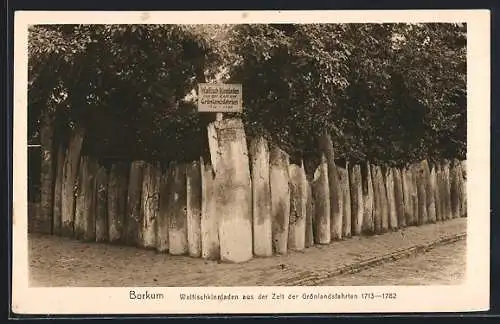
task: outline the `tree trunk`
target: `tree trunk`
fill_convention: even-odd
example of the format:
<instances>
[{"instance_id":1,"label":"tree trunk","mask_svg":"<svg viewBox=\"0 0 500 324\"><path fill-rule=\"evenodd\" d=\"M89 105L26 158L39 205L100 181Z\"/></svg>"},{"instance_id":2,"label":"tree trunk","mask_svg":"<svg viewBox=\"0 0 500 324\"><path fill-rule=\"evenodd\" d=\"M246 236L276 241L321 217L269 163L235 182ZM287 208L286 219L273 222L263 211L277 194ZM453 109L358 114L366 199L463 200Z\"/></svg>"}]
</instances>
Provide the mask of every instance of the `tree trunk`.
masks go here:
<instances>
[{"instance_id":1,"label":"tree trunk","mask_svg":"<svg viewBox=\"0 0 500 324\"><path fill-rule=\"evenodd\" d=\"M289 234L288 239L288 249L302 251L305 247L305 235L307 196L307 181L303 163L300 164L302 165L290 164L289 168L290 188L291 203L290 204Z\"/></svg>"},{"instance_id":2,"label":"tree trunk","mask_svg":"<svg viewBox=\"0 0 500 324\"><path fill-rule=\"evenodd\" d=\"M369 162L366 162L362 169L362 180L363 202L363 221L362 232L369 234L372 234L374 231L374 198L373 187L372 174Z\"/></svg>"},{"instance_id":3,"label":"tree trunk","mask_svg":"<svg viewBox=\"0 0 500 324\"><path fill-rule=\"evenodd\" d=\"M202 157L200 164L201 170L202 200L201 232L201 238L202 258L206 259L215 260L220 258L220 248L218 232L218 219L216 210L214 173L210 161L205 162Z\"/></svg>"},{"instance_id":4,"label":"tree trunk","mask_svg":"<svg viewBox=\"0 0 500 324\"><path fill-rule=\"evenodd\" d=\"M53 214L54 207L53 203L54 197L54 164L53 149L54 151L53 137L54 133L53 120L49 113L44 113L42 117L40 129L41 153L41 168L40 191L40 211L38 214L39 218L35 220L34 230L39 233L50 234L52 233Z\"/></svg>"},{"instance_id":5,"label":"tree trunk","mask_svg":"<svg viewBox=\"0 0 500 324\"><path fill-rule=\"evenodd\" d=\"M139 229L143 217L141 205L142 187L143 177L145 162L143 161L135 161L131 162L127 194L127 212L125 236L125 244L135 246L139 244Z\"/></svg>"},{"instance_id":6,"label":"tree trunk","mask_svg":"<svg viewBox=\"0 0 500 324\"><path fill-rule=\"evenodd\" d=\"M81 149L84 137L84 130L81 128L77 128L72 132L70 141L65 155L63 173L63 180L61 190L62 191L61 198L61 235L66 236L72 236L74 232L75 193L77 182L77 177L79 170L79 165Z\"/></svg>"},{"instance_id":7,"label":"tree trunk","mask_svg":"<svg viewBox=\"0 0 500 324\"><path fill-rule=\"evenodd\" d=\"M307 184L306 182L307 190L306 213L305 244L306 248L312 247L314 244L313 223L314 209L312 191L311 184L306 178Z\"/></svg>"},{"instance_id":8,"label":"tree trunk","mask_svg":"<svg viewBox=\"0 0 500 324\"><path fill-rule=\"evenodd\" d=\"M161 253L166 253L169 249L169 213L170 187L172 185L173 177L173 168L169 168L166 170L161 170L160 184L159 193L159 206L156 231L156 250Z\"/></svg>"},{"instance_id":9,"label":"tree trunk","mask_svg":"<svg viewBox=\"0 0 500 324\"><path fill-rule=\"evenodd\" d=\"M331 236L332 240L338 240L342 239L343 223L343 199L344 193L342 190L342 184L340 183L339 176L335 162L334 149L330 134L325 133L320 138L319 142L321 151L325 154L328 170L329 197L330 205L330 214Z\"/></svg>"},{"instance_id":10,"label":"tree trunk","mask_svg":"<svg viewBox=\"0 0 500 324\"><path fill-rule=\"evenodd\" d=\"M394 186L394 176L392 168L387 168L385 175L385 187L387 198L388 205L389 227L392 230L398 230L398 225L396 207L396 202Z\"/></svg>"},{"instance_id":11,"label":"tree trunk","mask_svg":"<svg viewBox=\"0 0 500 324\"><path fill-rule=\"evenodd\" d=\"M287 250L290 209L290 194L288 170L289 166L289 156L277 146L273 145L270 151L270 178L271 200L272 231L273 247L274 252L278 254L286 254Z\"/></svg>"},{"instance_id":12,"label":"tree trunk","mask_svg":"<svg viewBox=\"0 0 500 324\"><path fill-rule=\"evenodd\" d=\"M352 214L352 223L351 221L353 235L360 235L362 229L364 209L363 202L363 198L361 174L361 169L359 165L355 165L349 169L350 177L349 176L350 184L351 210Z\"/></svg>"},{"instance_id":13,"label":"tree trunk","mask_svg":"<svg viewBox=\"0 0 500 324\"><path fill-rule=\"evenodd\" d=\"M256 256L266 257L271 256L273 252L272 239L271 201L270 177L269 154L269 147L267 142L263 137L258 137L252 140L250 148L251 163L252 170L251 174L252 178L252 190L253 222L253 251Z\"/></svg>"},{"instance_id":14,"label":"tree trunk","mask_svg":"<svg viewBox=\"0 0 500 324\"><path fill-rule=\"evenodd\" d=\"M113 243L124 242L126 233L126 222L128 187L128 174L131 166L127 163L116 163L111 165L108 184L108 197L107 201L108 215L108 224L109 228L108 230L109 242Z\"/></svg>"},{"instance_id":15,"label":"tree trunk","mask_svg":"<svg viewBox=\"0 0 500 324\"><path fill-rule=\"evenodd\" d=\"M316 244L329 244L331 240L330 213L331 209L330 207L328 175L328 167L325 156L322 154L320 163L315 172L312 187L312 194L314 198L314 218L315 234L314 238Z\"/></svg>"},{"instance_id":16,"label":"tree trunk","mask_svg":"<svg viewBox=\"0 0 500 324\"><path fill-rule=\"evenodd\" d=\"M406 227L405 210L404 202L403 185L401 171L397 168L393 168L394 182L394 194L397 220L399 228L403 228Z\"/></svg>"},{"instance_id":17,"label":"tree trunk","mask_svg":"<svg viewBox=\"0 0 500 324\"><path fill-rule=\"evenodd\" d=\"M415 165L415 171L417 184L418 206L418 212L419 210L417 224L420 225L426 224L428 219L427 211L428 211L426 192L427 192L426 186L427 182L422 163L420 163Z\"/></svg>"},{"instance_id":18,"label":"tree trunk","mask_svg":"<svg viewBox=\"0 0 500 324\"><path fill-rule=\"evenodd\" d=\"M138 245L143 248L152 249L156 249L156 222L158 217L159 203L159 195L160 175L159 166L152 163L145 163L143 171L143 177L141 193L141 215L138 234L139 234L138 241Z\"/></svg>"},{"instance_id":19,"label":"tree trunk","mask_svg":"<svg viewBox=\"0 0 500 324\"><path fill-rule=\"evenodd\" d=\"M186 164L173 164L169 167L173 168L172 184L170 187L169 197L170 197L168 206L169 211L168 215L169 223L169 252L173 255L183 255L188 253L187 228L187 201L186 178Z\"/></svg>"},{"instance_id":20,"label":"tree trunk","mask_svg":"<svg viewBox=\"0 0 500 324\"><path fill-rule=\"evenodd\" d=\"M96 175L96 206L95 210L96 216L95 228L96 242L106 242L109 240L108 233L107 201L108 189L108 173L105 167L99 164Z\"/></svg>"},{"instance_id":21,"label":"tree trunk","mask_svg":"<svg viewBox=\"0 0 500 324\"><path fill-rule=\"evenodd\" d=\"M189 256L198 258L201 257L201 202L202 198L201 185L201 176L200 161L197 160L190 163L187 168L186 173L187 203L187 219L188 241L188 252Z\"/></svg>"},{"instance_id":22,"label":"tree trunk","mask_svg":"<svg viewBox=\"0 0 500 324\"><path fill-rule=\"evenodd\" d=\"M96 182L97 162L94 158L82 155L80 164L79 183L77 193L74 226L74 232L75 238L84 240L85 241L95 241L96 237L95 235L96 213L95 215L96 207Z\"/></svg>"},{"instance_id":23,"label":"tree trunk","mask_svg":"<svg viewBox=\"0 0 500 324\"><path fill-rule=\"evenodd\" d=\"M54 193L54 198L53 203L54 207L53 212L53 234L57 235L61 235L61 215L62 185L63 179L64 157L64 148L59 144L58 150L57 157L55 178Z\"/></svg>"}]
</instances>

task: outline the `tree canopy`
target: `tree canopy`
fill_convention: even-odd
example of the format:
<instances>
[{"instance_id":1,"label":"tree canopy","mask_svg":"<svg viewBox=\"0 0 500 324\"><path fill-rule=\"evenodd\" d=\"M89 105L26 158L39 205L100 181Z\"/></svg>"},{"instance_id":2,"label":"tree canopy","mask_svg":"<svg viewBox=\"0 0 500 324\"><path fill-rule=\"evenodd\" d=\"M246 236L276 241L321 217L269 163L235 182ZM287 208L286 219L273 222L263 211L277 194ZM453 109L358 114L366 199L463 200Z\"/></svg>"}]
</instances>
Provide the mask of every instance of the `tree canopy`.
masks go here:
<instances>
[{"instance_id":1,"label":"tree canopy","mask_svg":"<svg viewBox=\"0 0 500 324\"><path fill-rule=\"evenodd\" d=\"M466 157L466 26L458 24L257 24L253 25L66 25L34 26L30 29L29 52L29 131L35 134L40 116L45 113L54 115L60 135L77 124L86 128L85 150L91 154L103 157L149 158L166 160L196 157L205 145L204 120L196 111L194 101L185 100L199 82L216 80L243 84L244 104L243 117L249 136L263 135L293 154L301 156L315 153L317 136L326 131L332 135L339 157L355 161L370 161L398 166L421 158Z\"/></svg>"},{"instance_id":2,"label":"tree canopy","mask_svg":"<svg viewBox=\"0 0 500 324\"><path fill-rule=\"evenodd\" d=\"M174 25L65 25L61 26L36 26L31 30L30 55L30 109L37 107L50 107L60 115L64 115L61 121L83 125L87 131L86 148L95 154L122 157L158 157L167 153L173 154L172 149L165 150L165 146L179 144L175 149L184 150L183 140L196 130L194 107L181 101L207 71L203 68L214 58L206 40L182 26ZM47 98L54 98L56 102L47 102Z\"/></svg>"},{"instance_id":3,"label":"tree canopy","mask_svg":"<svg viewBox=\"0 0 500 324\"><path fill-rule=\"evenodd\" d=\"M393 165L399 165L423 158L465 157L466 99L466 30L464 25L442 24L306 24L302 25L240 25L235 28L234 51L240 57L239 64L233 65L232 78L245 84L245 113L250 129L267 133L290 150L304 155L313 146L318 134L324 131L331 133L341 157L356 161L370 160Z\"/></svg>"}]
</instances>

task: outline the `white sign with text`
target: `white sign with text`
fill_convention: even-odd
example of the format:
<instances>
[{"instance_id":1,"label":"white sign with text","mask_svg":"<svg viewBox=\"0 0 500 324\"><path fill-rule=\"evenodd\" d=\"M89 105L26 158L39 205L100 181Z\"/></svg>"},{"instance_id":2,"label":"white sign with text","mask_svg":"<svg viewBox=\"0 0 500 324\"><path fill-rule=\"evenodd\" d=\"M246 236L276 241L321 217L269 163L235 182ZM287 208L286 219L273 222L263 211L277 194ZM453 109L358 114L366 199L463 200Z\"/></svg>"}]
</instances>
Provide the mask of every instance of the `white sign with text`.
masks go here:
<instances>
[{"instance_id":1,"label":"white sign with text","mask_svg":"<svg viewBox=\"0 0 500 324\"><path fill-rule=\"evenodd\" d=\"M242 84L216 84L200 83L198 86L198 112L242 112Z\"/></svg>"}]
</instances>

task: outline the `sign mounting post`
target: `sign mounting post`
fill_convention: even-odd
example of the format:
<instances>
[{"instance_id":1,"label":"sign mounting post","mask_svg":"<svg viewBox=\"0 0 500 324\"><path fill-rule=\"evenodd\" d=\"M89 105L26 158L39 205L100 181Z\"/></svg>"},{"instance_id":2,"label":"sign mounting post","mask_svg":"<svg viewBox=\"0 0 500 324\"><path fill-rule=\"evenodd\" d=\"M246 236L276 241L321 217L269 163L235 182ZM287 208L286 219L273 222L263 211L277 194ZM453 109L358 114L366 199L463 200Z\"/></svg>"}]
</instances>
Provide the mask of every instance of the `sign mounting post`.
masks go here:
<instances>
[{"instance_id":1,"label":"sign mounting post","mask_svg":"<svg viewBox=\"0 0 500 324\"><path fill-rule=\"evenodd\" d=\"M204 83L198 85L198 112L216 113L216 120L209 123L207 127L207 133L210 158L212 164L214 189L213 196L216 205L215 212L217 216L217 226L220 256L221 261L234 263L247 261L252 258L253 251L252 238L252 217L251 180L247 145L243 120L239 118L230 118L222 120L223 113L233 113L242 111L242 84L210 84Z\"/></svg>"},{"instance_id":2,"label":"sign mounting post","mask_svg":"<svg viewBox=\"0 0 500 324\"><path fill-rule=\"evenodd\" d=\"M215 119L219 122L223 120L223 113L236 112L242 112L242 84L225 84L203 83L198 83L198 112L203 113L216 113ZM215 173L217 167L217 162L218 142L217 133L215 129L215 123L211 123L207 126L208 134L208 141L213 169Z\"/></svg>"}]
</instances>

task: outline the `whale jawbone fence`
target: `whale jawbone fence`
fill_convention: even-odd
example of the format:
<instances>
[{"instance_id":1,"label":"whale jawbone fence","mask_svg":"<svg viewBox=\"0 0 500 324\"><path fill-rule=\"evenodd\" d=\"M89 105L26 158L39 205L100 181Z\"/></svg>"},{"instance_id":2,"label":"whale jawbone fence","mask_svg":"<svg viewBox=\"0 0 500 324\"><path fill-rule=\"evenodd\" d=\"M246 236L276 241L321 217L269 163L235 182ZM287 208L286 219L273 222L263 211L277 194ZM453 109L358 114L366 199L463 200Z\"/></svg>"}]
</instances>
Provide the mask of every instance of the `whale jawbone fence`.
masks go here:
<instances>
[{"instance_id":1,"label":"whale jawbone fence","mask_svg":"<svg viewBox=\"0 0 500 324\"><path fill-rule=\"evenodd\" d=\"M115 161L111 163L101 163L92 156L80 155L81 133L66 149L59 146L53 178L54 193L48 213L43 214L40 205L30 204L29 231L71 237L79 240L124 244L165 253L232 262L243 262L255 257L268 257L297 250L303 250L316 244L324 245L353 236L366 236L400 230L408 226L420 226L467 216L466 161L448 160L432 163L426 160L400 167L379 166L369 162L337 164L333 157L334 148L331 140L322 145L323 153L312 174L306 172L304 160L292 161L287 153L262 137L252 138L248 147L243 125L237 118L213 122L218 133L216 149L209 153L217 156L207 160L202 157L190 162L162 164L158 161ZM53 224L50 231L36 224ZM210 161L217 161L215 169ZM72 180L76 185L68 186Z\"/></svg>"},{"instance_id":2,"label":"whale jawbone fence","mask_svg":"<svg viewBox=\"0 0 500 324\"><path fill-rule=\"evenodd\" d=\"M254 24L53 24L31 25L28 30L28 171L29 231L96 242L122 244L165 253L229 262L244 262L253 258L284 254L355 237L394 232L408 226L424 226L466 216L467 96L467 23L342 23L292 24L258 23Z\"/></svg>"}]
</instances>

